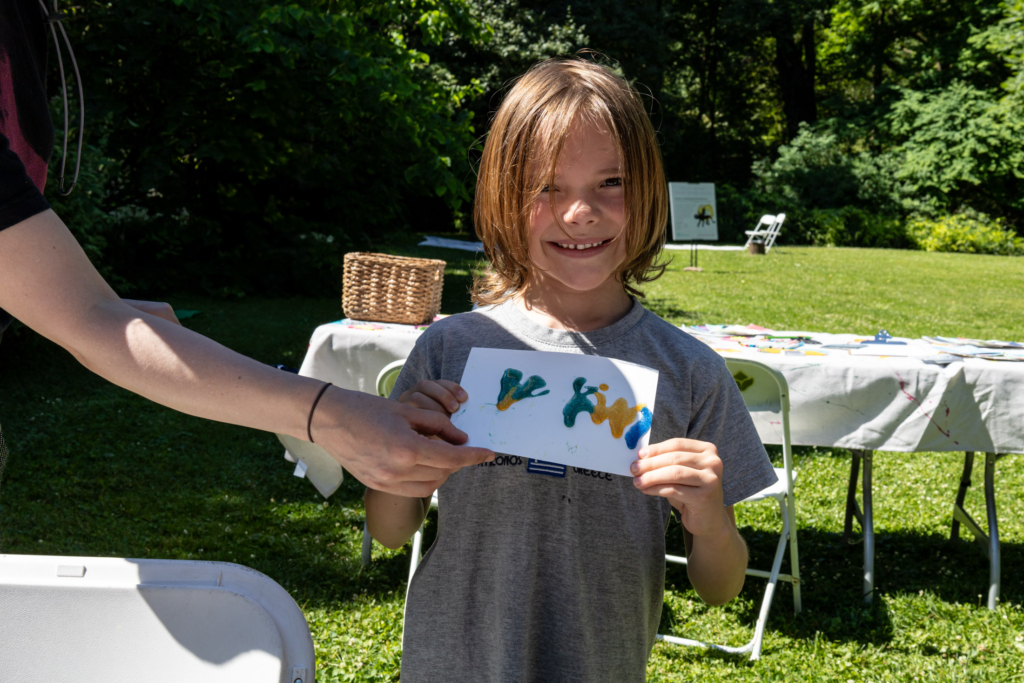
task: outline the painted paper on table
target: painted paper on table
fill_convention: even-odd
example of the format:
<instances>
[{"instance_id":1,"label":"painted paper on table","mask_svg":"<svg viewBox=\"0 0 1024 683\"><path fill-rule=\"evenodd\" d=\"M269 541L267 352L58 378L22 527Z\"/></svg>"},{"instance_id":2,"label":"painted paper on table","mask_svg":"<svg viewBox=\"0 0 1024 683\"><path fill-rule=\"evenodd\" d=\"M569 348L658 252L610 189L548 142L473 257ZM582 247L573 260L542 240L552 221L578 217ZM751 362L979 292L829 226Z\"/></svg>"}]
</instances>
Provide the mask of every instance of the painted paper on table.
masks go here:
<instances>
[{"instance_id":1,"label":"painted paper on table","mask_svg":"<svg viewBox=\"0 0 1024 683\"><path fill-rule=\"evenodd\" d=\"M489 448L497 452L631 477L628 466L636 460L639 449L647 445L654 416L658 371L628 362L596 356L549 352L472 348L460 383L470 397L452 418L452 423L469 435L468 445Z\"/></svg>"}]
</instances>

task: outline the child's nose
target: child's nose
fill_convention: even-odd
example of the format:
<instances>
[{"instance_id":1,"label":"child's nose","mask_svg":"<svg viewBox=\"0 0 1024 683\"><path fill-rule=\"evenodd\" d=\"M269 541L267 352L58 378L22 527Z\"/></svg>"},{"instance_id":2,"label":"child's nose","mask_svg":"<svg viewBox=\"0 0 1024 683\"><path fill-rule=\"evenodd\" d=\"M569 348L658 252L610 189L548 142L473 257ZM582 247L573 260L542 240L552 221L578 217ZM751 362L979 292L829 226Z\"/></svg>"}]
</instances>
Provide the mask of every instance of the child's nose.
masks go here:
<instances>
[{"instance_id":1,"label":"child's nose","mask_svg":"<svg viewBox=\"0 0 1024 683\"><path fill-rule=\"evenodd\" d=\"M565 212L563 220L567 223L589 225L597 222L597 214L594 205L582 198L571 201Z\"/></svg>"}]
</instances>

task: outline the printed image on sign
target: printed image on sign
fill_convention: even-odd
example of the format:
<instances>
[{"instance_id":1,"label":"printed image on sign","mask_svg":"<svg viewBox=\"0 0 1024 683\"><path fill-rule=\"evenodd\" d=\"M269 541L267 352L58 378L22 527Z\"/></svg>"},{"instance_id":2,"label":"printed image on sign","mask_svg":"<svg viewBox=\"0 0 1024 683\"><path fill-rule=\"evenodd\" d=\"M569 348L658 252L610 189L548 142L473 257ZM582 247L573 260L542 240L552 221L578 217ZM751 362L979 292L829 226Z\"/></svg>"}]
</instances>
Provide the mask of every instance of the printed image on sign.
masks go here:
<instances>
[{"instance_id":1,"label":"printed image on sign","mask_svg":"<svg viewBox=\"0 0 1024 683\"><path fill-rule=\"evenodd\" d=\"M658 374L657 370L619 360L587 355L546 352L472 348L460 384L470 397L452 417L452 423L469 435L468 445L489 448L500 453L630 477L629 465L637 459L637 451L648 444L654 413Z\"/></svg>"},{"instance_id":2,"label":"printed image on sign","mask_svg":"<svg viewBox=\"0 0 1024 683\"><path fill-rule=\"evenodd\" d=\"M669 183L669 190L671 210L672 239L676 241L693 241L697 240L718 241L718 216L714 183Z\"/></svg>"}]
</instances>

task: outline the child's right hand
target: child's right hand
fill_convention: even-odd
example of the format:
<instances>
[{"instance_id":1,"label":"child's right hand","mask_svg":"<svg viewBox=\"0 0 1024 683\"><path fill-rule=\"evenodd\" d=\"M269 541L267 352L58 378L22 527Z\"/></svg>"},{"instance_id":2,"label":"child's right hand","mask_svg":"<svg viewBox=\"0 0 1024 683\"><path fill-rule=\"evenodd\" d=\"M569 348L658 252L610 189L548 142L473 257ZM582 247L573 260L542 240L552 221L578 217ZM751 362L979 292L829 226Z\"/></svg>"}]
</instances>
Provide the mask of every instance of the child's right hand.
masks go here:
<instances>
[{"instance_id":1,"label":"child's right hand","mask_svg":"<svg viewBox=\"0 0 1024 683\"><path fill-rule=\"evenodd\" d=\"M398 401L421 409L430 410L443 413L449 416L459 409L459 404L468 399L468 394L457 383L446 380L422 380L416 385L399 396Z\"/></svg>"}]
</instances>

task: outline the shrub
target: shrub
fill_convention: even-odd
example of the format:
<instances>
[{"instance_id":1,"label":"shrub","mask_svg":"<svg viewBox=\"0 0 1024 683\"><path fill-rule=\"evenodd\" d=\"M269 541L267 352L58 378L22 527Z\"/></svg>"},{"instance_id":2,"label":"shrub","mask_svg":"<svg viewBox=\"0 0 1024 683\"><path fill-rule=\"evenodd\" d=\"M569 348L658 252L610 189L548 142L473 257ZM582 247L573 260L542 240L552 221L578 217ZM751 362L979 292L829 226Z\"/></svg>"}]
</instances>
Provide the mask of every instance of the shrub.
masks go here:
<instances>
[{"instance_id":1,"label":"shrub","mask_svg":"<svg viewBox=\"0 0 1024 683\"><path fill-rule=\"evenodd\" d=\"M943 217L935 220L917 217L907 222L907 234L920 248L929 251L955 252L1008 255L1024 255L1024 240L1005 228L1001 219L991 219L983 215L975 217L964 214L957 214Z\"/></svg>"},{"instance_id":2,"label":"shrub","mask_svg":"<svg viewBox=\"0 0 1024 683\"><path fill-rule=\"evenodd\" d=\"M783 234L788 228L792 242L812 244L816 246L848 246L890 248L906 247L912 244L907 238L902 222L895 216L875 213L853 206L845 206L832 209L807 209L795 212L783 226Z\"/></svg>"}]
</instances>

